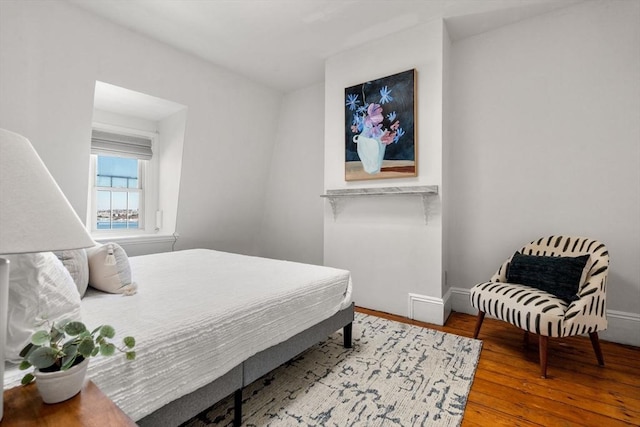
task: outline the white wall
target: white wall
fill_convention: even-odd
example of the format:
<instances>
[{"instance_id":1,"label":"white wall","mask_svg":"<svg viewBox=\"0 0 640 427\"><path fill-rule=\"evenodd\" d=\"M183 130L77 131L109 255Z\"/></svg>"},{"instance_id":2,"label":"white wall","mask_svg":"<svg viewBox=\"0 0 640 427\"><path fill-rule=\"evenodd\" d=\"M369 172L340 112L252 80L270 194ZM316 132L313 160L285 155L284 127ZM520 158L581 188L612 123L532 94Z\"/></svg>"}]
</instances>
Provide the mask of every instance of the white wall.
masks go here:
<instances>
[{"instance_id":1,"label":"white wall","mask_svg":"<svg viewBox=\"0 0 640 427\"><path fill-rule=\"evenodd\" d=\"M176 231L177 219L177 212L180 180L183 163L183 151L188 110L186 108L165 118L159 122L158 131L161 139L160 143L158 185L159 183L158 206L158 210L162 212L162 226L160 231L163 233L173 233Z\"/></svg>"},{"instance_id":2,"label":"white wall","mask_svg":"<svg viewBox=\"0 0 640 427\"><path fill-rule=\"evenodd\" d=\"M324 183L325 189L419 185L442 185L442 109L443 25L441 21L433 21L371 42L329 58L325 66L325 154ZM433 201L434 207L427 226L424 222L421 198L402 197L353 199L343 202L335 220L327 201L324 213L324 264L351 270L354 282L354 299L357 305L403 315L408 315L408 293L439 299L442 297L442 224L439 197ZM418 176L414 178L344 182L345 147L344 134L344 88L413 68L417 69L417 120L417 156ZM425 313L415 317L442 324L443 313Z\"/></svg>"},{"instance_id":3,"label":"white wall","mask_svg":"<svg viewBox=\"0 0 640 427\"><path fill-rule=\"evenodd\" d=\"M443 261L442 268L444 273L442 294L446 296L445 302L447 306L445 311L449 314L451 310L450 292L451 284L448 279L448 255L450 252L450 241L448 234L451 225L451 199L450 195L451 181L451 169L450 165L452 161L451 148L451 90L451 56L452 42L448 31L445 24L443 27L443 91L442 101L443 117L442 140L442 159L443 165L442 188L441 192L443 211L447 214L442 216L443 238Z\"/></svg>"},{"instance_id":4,"label":"white wall","mask_svg":"<svg viewBox=\"0 0 640 427\"><path fill-rule=\"evenodd\" d=\"M452 55L452 114L448 123L451 130L451 175L448 279L453 286L465 289L489 278L503 261L523 244L541 236L557 233L589 236L603 241L610 251L611 265L608 286L608 302L610 329L603 337L640 344L640 181L640 3L636 1L598 1L581 4L453 43ZM620 318L627 316L636 328L623 337L616 331ZM464 301L453 310L466 311Z\"/></svg>"},{"instance_id":5,"label":"white wall","mask_svg":"<svg viewBox=\"0 0 640 427\"><path fill-rule=\"evenodd\" d=\"M323 192L324 142L324 83L319 83L288 94L283 98L276 136L276 141L270 159L271 168L266 193L262 232L261 255L267 257L323 265L323 202L320 196Z\"/></svg>"},{"instance_id":6,"label":"white wall","mask_svg":"<svg viewBox=\"0 0 640 427\"><path fill-rule=\"evenodd\" d=\"M151 133L156 133L158 130L158 123L152 120L135 117L98 109L94 109L92 120L95 123L103 124L125 128Z\"/></svg>"},{"instance_id":7,"label":"white wall","mask_svg":"<svg viewBox=\"0 0 640 427\"><path fill-rule=\"evenodd\" d=\"M177 228L180 235L179 248L200 246L247 253L256 252L270 157L278 120L280 97L278 93L203 61L100 19L64 2L36 1L9 1L0 2L0 126L22 134L29 138L81 218L85 217L87 203L89 154L94 85L99 80L188 106Z\"/></svg>"}]
</instances>

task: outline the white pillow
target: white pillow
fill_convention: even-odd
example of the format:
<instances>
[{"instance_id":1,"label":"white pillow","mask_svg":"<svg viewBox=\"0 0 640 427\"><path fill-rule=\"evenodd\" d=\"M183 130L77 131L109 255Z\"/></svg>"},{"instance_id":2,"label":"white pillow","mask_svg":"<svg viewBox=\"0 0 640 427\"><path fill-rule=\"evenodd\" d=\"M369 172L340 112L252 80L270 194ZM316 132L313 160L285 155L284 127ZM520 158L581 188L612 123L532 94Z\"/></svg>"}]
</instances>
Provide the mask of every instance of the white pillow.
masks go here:
<instances>
[{"instance_id":1,"label":"white pillow","mask_svg":"<svg viewBox=\"0 0 640 427\"><path fill-rule=\"evenodd\" d=\"M128 258L126 253L122 247L116 243L108 243L103 245L97 245L87 250L89 269L89 285L99 290L110 293L121 293L127 295L135 293L136 285L131 282L131 270Z\"/></svg>"},{"instance_id":2,"label":"white pillow","mask_svg":"<svg viewBox=\"0 0 640 427\"><path fill-rule=\"evenodd\" d=\"M81 320L80 303L80 297L76 287L69 273L60 260L51 252L3 256L10 261L10 275L7 336L4 357L9 361L16 363L22 361L18 354L30 340L31 336L36 330L49 329L51 323L66 320Z\"/></svg>"},{"instance_id":3,"label":"white pillow","mask_svg":"<svg viewBox=\"0 0 640 427\"><path fill-rule=\"evenodd\" d=\"M54 253L62 262L69 272L77 288L81 298L85 296L84 295L88 286L89 278L89 270L87 254L85 249L74 250L56 251Z\"/></svg>"}]
</instances>

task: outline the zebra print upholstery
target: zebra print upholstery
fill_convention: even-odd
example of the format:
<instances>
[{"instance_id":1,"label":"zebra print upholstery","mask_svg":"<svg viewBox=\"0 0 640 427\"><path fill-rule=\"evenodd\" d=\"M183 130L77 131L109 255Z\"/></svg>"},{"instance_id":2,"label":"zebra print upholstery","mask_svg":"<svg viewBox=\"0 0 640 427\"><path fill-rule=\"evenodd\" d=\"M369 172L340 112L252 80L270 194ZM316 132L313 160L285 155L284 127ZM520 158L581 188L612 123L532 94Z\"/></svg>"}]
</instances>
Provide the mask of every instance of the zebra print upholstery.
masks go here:
<instances>
[{"instance_id":1,"label":"zebra print upholstery","mask_svg":"<svg viewBox=\"0 0 640 427\"><path fill-rule=\"evenodd\" d=\"M471 305L479 311L475 335L476 339L485 313L514 325L528 332L539 335L545 347L543 356L541 347L541 363L544 355L545 361L542 376L546 376L546 346L548 337L564 337L589 333L600 364L604 365L598 343L597 332L607 328L606 309L606 284L608 272L609 257L606 245L596 240L584 237L550 236L529 243L519 250L521 254L544 256L569 256L590 255L585 278L578 291L579 299L569 303L549 293L524 285L507 282L507 269L511 258L504 262L490 281L478 284L470 290Z\"/></svg>"}]
</instances>

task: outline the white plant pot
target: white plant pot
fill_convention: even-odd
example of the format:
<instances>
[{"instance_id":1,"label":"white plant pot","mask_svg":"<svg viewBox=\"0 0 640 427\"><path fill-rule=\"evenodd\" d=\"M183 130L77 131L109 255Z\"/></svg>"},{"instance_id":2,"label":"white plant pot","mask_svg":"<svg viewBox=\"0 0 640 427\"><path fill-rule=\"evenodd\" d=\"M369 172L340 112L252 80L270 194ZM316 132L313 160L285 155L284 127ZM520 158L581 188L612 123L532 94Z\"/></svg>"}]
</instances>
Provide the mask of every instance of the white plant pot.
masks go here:
<instances>
[{"instance_id":1,"label":"white plant pot","mask_svg":"<svg viewBox=\"0 0 640 427\"><path fill-rule=\"evenodd\" d=\"M79 393L83 386L86 373L89 362L88 358L77 365L65 371L47 372L42 372L36 369L34 373L36 380L36 384L43 401L49 404L57 403L69 399Z\"/></svg>"}]
</instances>

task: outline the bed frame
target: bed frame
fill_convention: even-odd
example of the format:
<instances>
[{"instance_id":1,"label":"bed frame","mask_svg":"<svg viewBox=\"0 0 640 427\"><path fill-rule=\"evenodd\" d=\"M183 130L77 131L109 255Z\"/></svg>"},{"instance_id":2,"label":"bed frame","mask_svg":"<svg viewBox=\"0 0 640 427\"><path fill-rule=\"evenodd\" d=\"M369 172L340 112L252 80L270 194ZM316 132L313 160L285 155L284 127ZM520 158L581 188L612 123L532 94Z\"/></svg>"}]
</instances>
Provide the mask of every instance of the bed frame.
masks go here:
<instances>
[{"instance_id":1,"label":"bed frame","mask_svg":"<svg viewBox=\"0 0 640 427\"><path fill-rule=\"evenodd\" d=\"M323 340L342 327L344 338L344 348L352 348L352 323L354 319L354 304L344 310L281 343L256 354L233 368L226 374L201 388L170 403L137 421L139 426L159 427L163 426L174 427L181 424L209 408L227 396L234 394L234 426L240 426L242 419L242 390L251 383L312 346Z\"/></svg>"}]
</instances>

